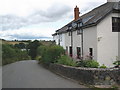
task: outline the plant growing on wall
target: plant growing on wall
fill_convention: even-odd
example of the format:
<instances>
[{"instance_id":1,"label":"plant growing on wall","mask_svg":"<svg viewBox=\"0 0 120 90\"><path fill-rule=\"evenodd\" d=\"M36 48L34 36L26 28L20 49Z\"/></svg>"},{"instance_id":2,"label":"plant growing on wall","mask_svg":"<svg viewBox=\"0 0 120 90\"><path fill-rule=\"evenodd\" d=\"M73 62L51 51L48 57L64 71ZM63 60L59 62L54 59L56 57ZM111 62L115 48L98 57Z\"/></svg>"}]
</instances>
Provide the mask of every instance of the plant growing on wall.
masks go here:
<instances>
[{"instance_id":1,"label":"plant growing on wall","mask_svg":"<svg viewBox=\"0 0 120 90\"><path fill-rule=\"evenodd\" d=\"M113 64L116 66L114 67L120 67L120 57L116 56L116 60Z\"/></svg>"},{"instance_id":2,"label":"plant growing on wall","mask_svg":"<svg viewBox=\"0 0 120 90\"><path fill-rule=\"evenodd\" d=\"M98 68L99 67L99 63L97 61L93 60L83 60L79 62L78 62L77 66L79 67L83 67L94 68Z\"/></svg>"},{"instance_id":3,"label":"plant growing on wall","mask_svg":"<svg viewBox=\"0 0 120 90\"><path fill-rule=\"evenodd\" d=\"M103 64L103 65L99 67L101 68L108 68Z\"/></svg>"}]
</instances>

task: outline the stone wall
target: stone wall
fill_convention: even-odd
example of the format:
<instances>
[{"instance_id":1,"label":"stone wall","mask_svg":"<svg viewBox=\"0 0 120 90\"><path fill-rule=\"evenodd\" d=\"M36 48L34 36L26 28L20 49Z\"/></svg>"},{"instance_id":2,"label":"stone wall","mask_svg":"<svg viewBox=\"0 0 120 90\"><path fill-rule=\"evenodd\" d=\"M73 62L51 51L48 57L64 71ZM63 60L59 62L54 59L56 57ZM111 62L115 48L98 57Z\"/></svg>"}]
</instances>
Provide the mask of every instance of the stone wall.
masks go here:
<instances>
[{"instance_id":1,"label":"stone wall","mask_svg":"<svg viewBox=\"0 0 120 90\"><path fill-rule=\"evenodd\" d=\"M88 68L74 67L62 65L54 64L50 64L49 67L49 69L53 71L69 78L76 80L81 83L85 84L94 85L112 85L116 84L120 85L120 68L107 69L95 68Z\"/></svg>"}]
</instances>

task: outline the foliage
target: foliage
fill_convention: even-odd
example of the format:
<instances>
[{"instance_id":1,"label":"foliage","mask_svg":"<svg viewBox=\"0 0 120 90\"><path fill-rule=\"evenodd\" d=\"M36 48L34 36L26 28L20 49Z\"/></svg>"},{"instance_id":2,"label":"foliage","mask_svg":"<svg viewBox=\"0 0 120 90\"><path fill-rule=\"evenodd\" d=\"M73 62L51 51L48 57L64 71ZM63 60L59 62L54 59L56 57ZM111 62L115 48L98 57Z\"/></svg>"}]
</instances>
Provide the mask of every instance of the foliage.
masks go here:
<instances>
[{"instance_id":1,"label":"foliage","mask_svg":"<svg viewBox=\"0 0 120 90\"><path fill-rule=\"evenodd\" d=\"M14 47L21 49L27 48L25 47L27 46L23 43L18 43L20 44L15 44Z\"/></svg>"},{"instance_id":2,"label":"foliage","mask_svg":"<svg viewBox=\"0 0 120 90\"><path fill-rule=\"evenodd\" d=\"M120 64L120 59L117 55L116 60L113 64L116 66L119 66Z\"/></svg>"},{"instance_id":3,"label":"foliage","mask_svg":"<svg viewBox=\"0 0 120 90\"><path fill-rule=\"evenodd\" d=\"M69 56L65 55L62 56L57 60L57 64L62 64L70 66L76 66L78 64L76 62L72 60Z\"/></svg>"},{"instance_id":4,"label":"foliage","mask_svg":"<svg viewBox=\"0 0 120 90\"><path fill-rule=\"evenodd\" d=\"M35 60L41 61L41 56L36 56Z\"/></svg>"},{"instance_id":5,"label":"foliage","mask_svg":"<svg viewBox=\"0 0 120 90\"><path fill-rule=\"evenodd\" d=\"M61 55L65 54L65 52L63 48L59 46L55 45L51 46L40 46L37 51L39 56L40 54L41 56L41 58L44 63L52 63L57 62L57 60Z\"/></svg>"},{"instance_id":6,"label":"foliage","mask_svg":"<svg viewBox=\"0 0 120 90\"><path fill-rule=\"evenodd\" d=\"M28 52L28 54L32 57L30 58L35 59L37 55L37 49L41 44L38 40L34 40L36 41L31 42L27 45L27 49L29 49Z\"/></svg>"},{"instance_id":7,"label":"foliage","mask_svg":"<svg viewBox=\"0 0 120 90\"><path fill-rule=\"evenodd\" d=\"M27 53L26 51L21 51L20 49L14 48L14 46L13 45L3 44L2 45L2 64L4 65L15 62L15 61L26 60L30 59L30 58Z\"/></svg>"},{"instance_id":8,"label":"foliage","mask_svg":"<svg viewBox=\"0 0 120 90\"><path fill-rule=\"evenodd\" d=\"M93 60L82 60L78 62L77 65L79 67L85 67L94 68L98 68L99 64L97 61Z\"/></svg>"},{"instance_id":9,"label":"foliage","mask_svg":"<svg viewBox=\"0 0 120 90\"><path fill-rule=\"evenodd\" d=\"M103 64L103 65L99 67L101 68L108 68Z\"/></svg>"}]
</instances>

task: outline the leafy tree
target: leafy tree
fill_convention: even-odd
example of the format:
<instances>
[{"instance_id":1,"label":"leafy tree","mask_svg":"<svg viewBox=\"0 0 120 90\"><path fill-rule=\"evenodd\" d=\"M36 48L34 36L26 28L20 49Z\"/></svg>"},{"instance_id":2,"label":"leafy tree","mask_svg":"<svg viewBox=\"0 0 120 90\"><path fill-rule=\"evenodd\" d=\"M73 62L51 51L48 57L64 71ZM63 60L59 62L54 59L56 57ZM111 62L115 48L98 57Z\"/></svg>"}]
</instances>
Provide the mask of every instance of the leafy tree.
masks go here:
<instances>
[{"instance_id":1,"label":"leafy tree","mask_svg":"<svg viewBox=\"0 0 120 90\"><path fill-rule=\"evenodd\" d=\"M27 48L25 47L27 46L23 43L18 43L20 44L15 44L14 47L21 49Z\"/></svg>"},{"instance_id":2,"label":"leafy tree","mask_svg":"<svg viewBox=\"0 0 120 90\"><path fill-rule=\"evenodd\" d=\"M27 49L29 49L28 54L32 57L30 58L35 59L37 55L37 49L41 44L38 40L34 40L36 41L31 42L27 45Z\"/></svg>"}]
</instances>

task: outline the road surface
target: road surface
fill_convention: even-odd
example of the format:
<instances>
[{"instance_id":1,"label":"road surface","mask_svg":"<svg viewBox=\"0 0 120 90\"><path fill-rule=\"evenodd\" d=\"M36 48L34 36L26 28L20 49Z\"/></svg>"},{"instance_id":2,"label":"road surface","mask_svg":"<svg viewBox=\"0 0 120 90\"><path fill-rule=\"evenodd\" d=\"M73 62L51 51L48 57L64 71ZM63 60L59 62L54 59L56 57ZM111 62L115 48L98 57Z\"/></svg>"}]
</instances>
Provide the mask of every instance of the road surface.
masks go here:
<instances>
[{"instance_id":1,"label":"road surface","mask_svg":"<svg viewBox=\"0 0 120 90\"><path fill-rule=\"evenodd\" d=\"M3 78L2 82L3 82L2 84L3 88L83 88L86 86L80 85L77 83L70 80L64 78L60 76L55 74L48 70L44 68L39 64L38 63L38 62L34 60L30 60L28 61L22 61L7 65L2 68L3 71L2 76L2 80Z\"/></svg>"}]
</instances>

